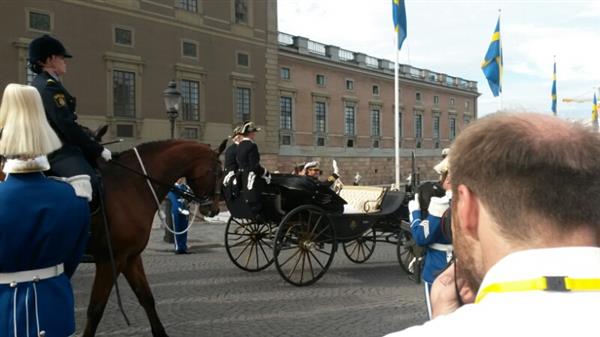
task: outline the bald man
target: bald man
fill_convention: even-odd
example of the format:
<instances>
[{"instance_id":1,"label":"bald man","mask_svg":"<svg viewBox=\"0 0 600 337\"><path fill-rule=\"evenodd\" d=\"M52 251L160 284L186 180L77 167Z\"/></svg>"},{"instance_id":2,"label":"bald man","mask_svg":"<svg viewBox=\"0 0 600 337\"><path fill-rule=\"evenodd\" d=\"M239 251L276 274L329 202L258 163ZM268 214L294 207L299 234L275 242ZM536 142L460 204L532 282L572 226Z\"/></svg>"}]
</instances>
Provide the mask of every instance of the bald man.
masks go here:
<instances>
[{"instance_id":1,"label":"bald man","mask_svg":"<svg viewBox=\"0 0 600 337\"><path fill-rule=\"evenodd\" d=\"M387 336L558 336L597 335L599 331L597 322L600 305L600 208L596 205L600 192L600 137L590 129L548 115L530 114L494 114L473 123L460 134L451 148L450 165L452 169L452 228L456 262L436 279L432 287L433 320Z\"/></svg>"}]
</instances>

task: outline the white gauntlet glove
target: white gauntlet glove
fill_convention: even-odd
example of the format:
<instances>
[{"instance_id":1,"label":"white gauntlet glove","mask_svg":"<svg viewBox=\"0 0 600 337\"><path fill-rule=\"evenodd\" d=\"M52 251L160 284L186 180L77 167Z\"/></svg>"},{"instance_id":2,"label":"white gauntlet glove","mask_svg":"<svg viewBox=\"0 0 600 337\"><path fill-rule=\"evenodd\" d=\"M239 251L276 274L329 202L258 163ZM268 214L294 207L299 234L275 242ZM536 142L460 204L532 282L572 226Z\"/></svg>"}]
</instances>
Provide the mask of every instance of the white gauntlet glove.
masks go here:
<instances>
[{"instance_id":1,"label":"white gauntlet glove","mask_svg":"<svg viewBox=\"0 0 600 337\"><path fill-rule=\"evenodd\" d=\"M271 175L269 171L265 169L265 172L262 177L266 182L268 184L270 184L271 180Z\"/></svg>"},{"instance_id":2,"label":"white gauntlet glove","mask_svg":"<svg viewBox=\"0 0 600 337\"><path fill-rule=\"evenodd\" d=\"M416 193L413 200L410 200L408 204L408 209L410 214L412 214L412 212L419 210L420 212L420 207L419 198L418 200L419 195L420 194Z\"/></svg>"},{"instance_id":3,"label":"white gauntlet glove","mask_svg":"<svg viewBox=\"0 0 600 337\"><path fill-rule=\"evenodd\" d=\"M105 147L101 153L101 157L107 162L111 160L112 160L112 156L111 151L106 148Z\"/></svg>"},{"instance_id":4,"label":"white gauntlet glove","mask_svg":"<svg viewBox=\"0 0 600 337\"><path fill-rule=\"evenodd\" d=\"M338 162L334 159L332 162L333 172L335 175L339 176L339 169L337 163Z\"/></svg>"}]
</instances>

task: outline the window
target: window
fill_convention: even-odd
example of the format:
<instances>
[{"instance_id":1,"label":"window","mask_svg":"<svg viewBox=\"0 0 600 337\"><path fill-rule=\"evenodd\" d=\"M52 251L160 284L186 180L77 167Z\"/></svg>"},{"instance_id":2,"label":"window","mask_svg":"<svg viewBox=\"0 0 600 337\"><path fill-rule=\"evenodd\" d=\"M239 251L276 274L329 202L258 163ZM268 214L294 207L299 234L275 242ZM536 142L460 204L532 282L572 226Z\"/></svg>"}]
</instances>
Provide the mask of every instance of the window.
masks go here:
<instances>
[{"instance_id":1,"label":"window","mask_svg":"<svg viewBox=\"0 0 600 337\"><path fill-rule=\"evenodd\" d=\"M373 148L379 148L379 140L374 140L372 144Z\"/></svg>"},{"instance_id":2,"label":"window","mask_svg":"<svg viewBox=\"0 0 600 337\"><path fill-rule=\"evenodd\" d=\"M402 112L399 112L398 122L399 136L400 140L399 140L400 142L403 135L403 116Z\"/></svg>"},{"instance_id":3,"label":"window","mask_svg":"<svg viewBox=\"0 0 600 337\"><path fill-rule=\"evenodd\" d=\"M290 68L284 67L283 66L280 70L280 78L284 80L290 80L291 76Z\"/></svg>"},{"instance_id":4,"label":"window","mask_svg":"<svg viewBox=\"0 0 600 337\"><path fill-rule=\"evenodd\" d=\"M238 87L236 89L236 117L239 122L245 121L251 119L250 102L251 104L250 92L250 88Z\"/></svg>"},{"instance_id":5,"label":"window","mask_svg":"<svg viewBox=\"0 0 600 337\"><path fill-rule=\"evenodd\" d=\"M182 106L181 111L183 120L192 121L199 121L200 118L199 113L199 82L190 80L181 80L180 87L181 92L182 96Z\"/></svg>"},{"instance_id":6,"label":"window","mask_svg":"<svg viewBox=\"0 0 600 337\"><path fill-rule=\"evenodd\" d=\"M440 117L439 115L435 115L434 117L433 115L433 139L435 140L439 140L440 138Z\"/></svg>"},{"instance_id":7,"label":"window","mask_svg":"<svg viewBox=\"0 0 600 337\"><path fill-rule=\"evenodd\" d=\"M135 117L135 73L133 72L114 70L113 73L113 106L114 116L125 117Z\"/></svg>"},{"instance_id":8,"label":"window","mask_svg":"<svg viewBox=\"0 0 600 337\"><path fill-rule=\"evenodd\" d=\"M417 102L421 102L422 97L420 92L417 92L415 96L416 98L416 100Z\"/></svg>"},{"instance_id":9,"label":"window","mask_svg":"<svg viewBox=\"0 0 600 337\"><path fill-rule=\"evenodd\" d=\"M454 140L456 136L456 118L454 117L450 117L449 122L449 138L450 140Z\"/></svg>"},{"instance_id":10,"label":"window","mask_svg":"<svg viewBox=\"0 0 600 337\"><path fill-rule=\"evenodd\" d=\"M326 80L325 75L319 74L317 74L316 77L316 84L321 87L324 87L326 84Z\"/></svg>"},{"instance_id":11,"label":"window","mask_svg":"<svg viewBox=\"0 0 600 337\"><path fill-rule=\"evenodd\" d=\"M379 86L377 85L373 85L372 88L372 94L375 96L379 96Z\"/></svg>"},{"instance_id":12,"label":"window","mask_svg":"<svg viewBox=\"0 0 600 337\"><path fill-rule=\"evenodd\" d=\"M325 133L326 131L326 104L323 102L316 102L315 105L315 131L321 133Z\"/></svg>"},{"instance_id":13,"label":"window","mask_svg":"<svg viewBox=\"0 0 600 337\"><path fill-rule=\"evenodd\" d=\"M463 122L464 126L467 126L469 123L470 125L471 117L467 115L464 115L463 118Z\"/></svg>"},{"instance_id":14,"label":"window","mask_svg":"<svg viewBox=\"0 0 600 337\"><path fill-rule=\"evenodd\" d=\"M133 44L133 32L129 29L117 27L115 27L114 30L114 43L120 45L128 46L132 46Z\"/></svg>"},{"instance_id":15,"label":"window","mask_svg":"<svg viewBox=\"0 0 600 337\"><path fill-rule=\"evenodd\" d=\"M355 107L351 105L346 105L345 108L345 134L351 136L355 135Z\"/></svg>"},{"instance_id":16,"label":"window","mask_svg":"<svg viewBox=\"0 0 600 337\"><path fill-rule=\"evenodd\" d=\"M176 0L175 7L186 11L193 12L197 12L198 10L198 0Z\"/></svg>"},{"instance_id":17,"label":"window","mask_svg":"<svg viewBox=\"0 0 600 337\"><path fill-rule=\"evenodd\" d=\"M239 52L238 54L237 52L237 65L240 66L248 67L249 65L249 56L248 54Z\"/></svg>"},{"instance_id":18,"label":"window","mask_svg":"<svg viewBox=\"0 0 600 337\"><path fill-rule=\"evenodd\" d=\"M191 128L187 127L182 129L181 138L188 139L198 139L199 137L199 133L198 128Z\"/></svg>"},{"instance_id":19,"label":"window","mask_svg":"<svg viewBox=\"0 0 600 337\"><path fill-rule=\"evenodd\" d=\"M454 98L450 98L449 103L449 104L453 106L455 103L455 99Z\"/></svg>"},{"instance_id":20,"label":"window","mask_svg":"<svg viewBox=\"0 0 600 337\"><path fill-rule=\"evenodd\" d=\"M284 96L280 96L280 129L288 130L292 130L292 97Z\"/></svg>"},{"instance_id":21,"label":"window","mask_svg":"<svg viewBox=\"0 0 600 337\"><path fill-rule=\"evenodd\" d=\"M323 137L318 137L317 140L317 146L325 146L325 138Z\"/></svg>"},{"instance_id":22,"label":"window","mask_svg":"<svg viewBox=\"0 0 600 337\"><path fill-rule=\"evenodd\" d=\"M346 90L354 90L354 81L352 80L347 79L346 82Z\"/></svg>"},{"instance_id":23,"label":"window","mask_svg":"<svg viewBox=\"0 0 600 337\"><path fill-rule=\"evenodd\" d=\"M235 0L235 23L240 23L247 24L248 22L248 5L247 0Z\"/></svg>"},{"instance_id":24,"label":"window","mask_svg":"<svg viewBox=\"0 0 600 337\"><path fill-rule=\"evenodd\" d=\"M378 137L380 136L380 110L378 109L372 109L371 112L371 136Z\"/></svg>"},{"instance_id":25,"label":"window","mask_svg":"<svg viewBox=\"0 0 600 337\"><path fill-rule=\"evenodd\" d=\"M420 114L416 114L415 117L415 138L418 140L422 139L422 115Z\"/></svg>"},{"instance_id":26,"label":"window","mask_svg":"<svg viewBox=\"0 0 600 337\"><path fill-rule=\"evenodd\" d=\"M36 76L38 75L32 71L29 67L29 66L26 65L26 84L30 86Z\"/></svg>"},{"instance_id":27,"label":"window","mask_svg":"<svg viewBox=\"0 0 600 337\"><path fill-rule=\"evenodd\" d=\"M353 147L354 145L354 140L352 139L347 139L346 146L349 147Z\"/></svg>"},{"instance_id":28,"label":"window","mask_svg":"<svg viewBox=\"0 0 600 337\"><path fill-rule=\"evenodd\" d=\"M51 26L51 16L47 13L40 12L36 11L31 11L28 13L29 27L30 29L40 31L46 32L50 32L52 27Z\"/></svg>"},{"instance_id":29,"label":"window","mask_svg":"<svg viewBox=\"0 0 600 337\"><path fill-rule=\"evenodd\" d=\"M433 97L433 101L434 105L439 105L439 95L438 97L437 95Z\"/></svg>"},{"instance_id":30,"label":"window","mask_svg":"<svg viewBox=\"0 0 600 337\"><path fill-rule=\"evenodd\" d=\"M116 135L117 137L121 137L130 138L134 136L133 131L133 125L127 124L117 124L116 127Z\"/></svg>"},{"instance_id":31,"label":"window","mask_svg":"<svg viewBox=\"0 0 600 337\"><path fill-rule=\"evenodd\" d=\"M465 110L469 110L470 106L470 102L469 100L465 100Z\"/></svg>"},{"instance_id":32,"label":"window","mask_svg":"<svg viewBox=\"0 0 600 337\"><path fill-rule=\"evenodd\" d=\"M282 135L281 138L281 144L284 145L291 145L291 135Z\"/></svg>"},{"instance_id":33,"label":"window","mask_svg":"<svg viewBox=\"0 0 600 337\"><path fill-rule=\"evenodd\" d=\"M183 41L182 44L182 55L186 57L197 58L197 53L198 47L197 43L188 41Z\"/></svg>"}]
</instances>

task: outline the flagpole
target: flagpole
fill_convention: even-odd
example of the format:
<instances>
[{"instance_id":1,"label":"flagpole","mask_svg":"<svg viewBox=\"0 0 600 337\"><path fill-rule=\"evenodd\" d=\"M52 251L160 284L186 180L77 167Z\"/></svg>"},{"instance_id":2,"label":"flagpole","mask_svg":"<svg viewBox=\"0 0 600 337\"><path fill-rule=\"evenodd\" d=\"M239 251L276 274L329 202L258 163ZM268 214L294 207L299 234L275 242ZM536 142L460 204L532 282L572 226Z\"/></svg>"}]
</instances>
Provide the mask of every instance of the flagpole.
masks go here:
<instances>
[{"instance_id":1,"label":"flagpole","mask_svg":"<svg viewBox=\"0 0 600 337\"><path fill-rule=\"evenodd\" d=\"M394 110L395 140L394 144L395 152L395 185L398 190L400 189L400 152L399 143L400 139L399 120L399 59L398 38L398 34L395 34L395 45L396 55L394 71Z\"/></svg>"},{"instance_id":2,"label":"flagpole","mask_svg":"<svg viewBox=\"0 0 600 337\"><path fill-rule=\"evenodd\" d=\"M502 112L503 108L503 95L502 91L500 91L499 96L499 111ZM502 66L503 68L503 55L502 42L502 38L500 38L499 41L500 50ZM499 79L500 87L502 87L502 77L503 69L501 69L500 72ZM498 20L500 23L501 19L501 8L499 8L498 11Z\"/></svg>"}]
</instances>

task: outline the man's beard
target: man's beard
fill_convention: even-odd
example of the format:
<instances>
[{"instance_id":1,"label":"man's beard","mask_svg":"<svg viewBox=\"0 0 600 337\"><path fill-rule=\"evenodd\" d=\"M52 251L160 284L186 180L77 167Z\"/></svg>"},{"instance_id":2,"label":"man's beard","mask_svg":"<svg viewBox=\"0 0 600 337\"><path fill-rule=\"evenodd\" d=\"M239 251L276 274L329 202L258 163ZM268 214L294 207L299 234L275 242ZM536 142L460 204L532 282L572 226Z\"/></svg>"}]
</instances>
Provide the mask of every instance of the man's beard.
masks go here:
<instances>
[{"instance_id":1,"label":"man's beard","mask_svg":"<svg viewBox=\"0 0 600 337\"><path fill-rule=\"evenodd\" d=\"M458 217L456 216L457 211L453 209L452 212L452 219L453 243L456 267L456 279L463 279L467 284L469 288L475 292L477 292L481 284L483 277L477 270L477 266L473 254L473 250L461 229L460 229Z\"/></svg>"}]
</instances>

